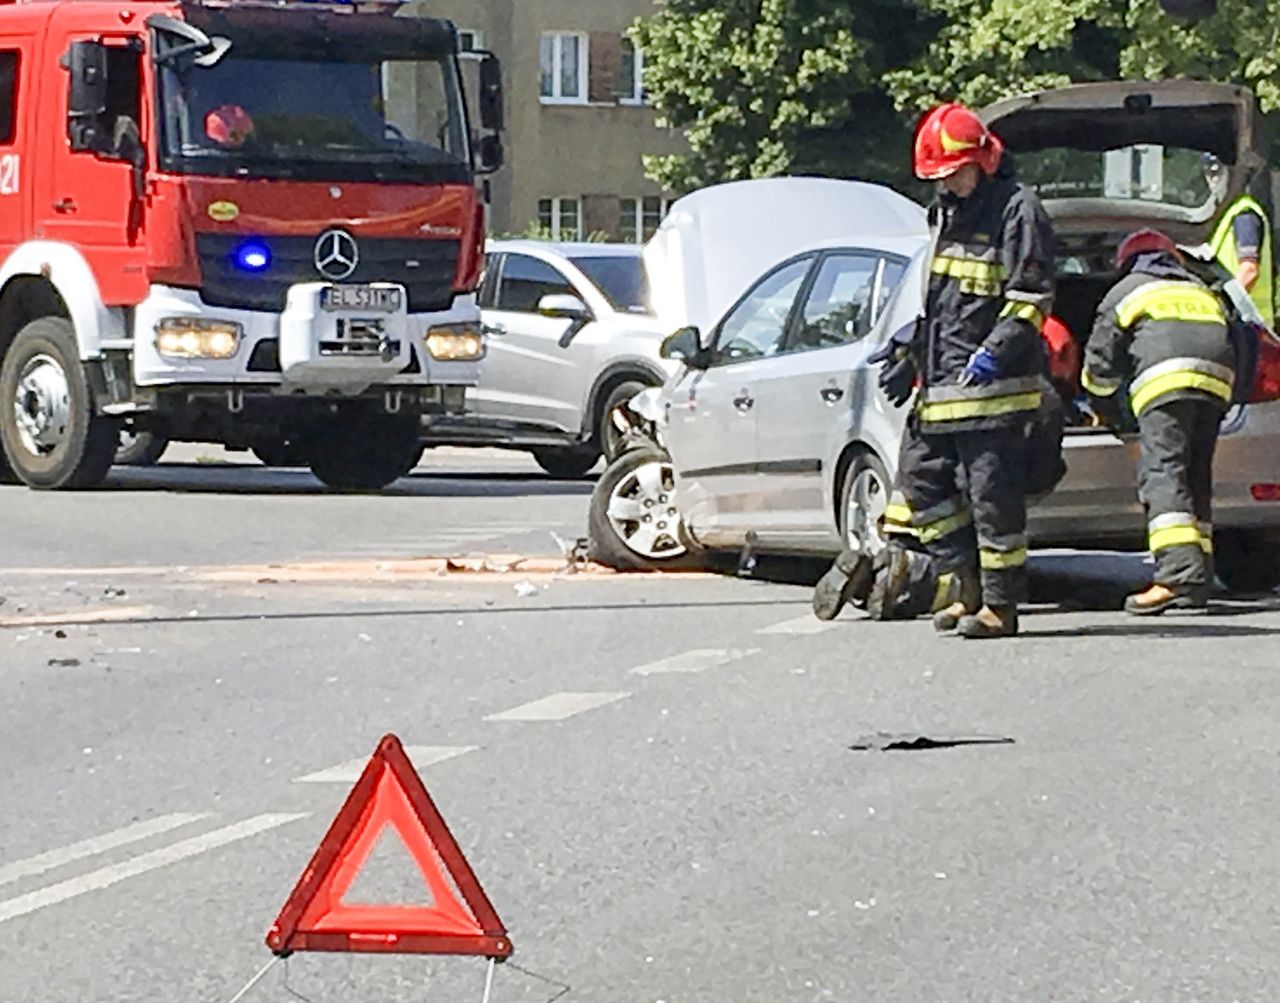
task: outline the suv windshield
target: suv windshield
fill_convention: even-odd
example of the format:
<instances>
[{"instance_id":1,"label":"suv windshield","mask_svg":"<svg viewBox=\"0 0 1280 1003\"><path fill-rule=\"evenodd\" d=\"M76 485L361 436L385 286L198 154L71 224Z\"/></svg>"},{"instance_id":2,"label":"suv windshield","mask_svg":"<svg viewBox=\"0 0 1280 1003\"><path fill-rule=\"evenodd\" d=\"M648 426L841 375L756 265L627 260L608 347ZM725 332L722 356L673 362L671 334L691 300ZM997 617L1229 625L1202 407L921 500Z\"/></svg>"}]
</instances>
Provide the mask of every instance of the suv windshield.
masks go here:
<instances>
[{"instance_id":1,"label":"suv windshield","mask_svg":"<svg viewBox=\"0 0 1280 1003\"><path fill-rule=\"evenodd\" d=\"M188 60L163 65L160 84L164 159L168 168L186 173L323 180L432 182L469 181L469 153L456 64L452 53L410 52L404 43L374 46L371 41L352 41L300 51L279 38L241 32L226 55L213 66L202 66Z\"/></svg>"},{"instance_id":2,"label":"suv windshield","mask_svg":"<svg viewBox=\"0 0 1280 1003\"><path fill-rule=\"evenodd\" d=\"M1206 175L1204 154L1199 150L1151 145L1140 145L1099 152L1059 148L1017 154L1017 164L1021 180L1034 187L1040 197L1045 199L1090 198L1124 199L1157 202L1188 209L1200 208L1209 202L1212 194Z\"/></svg>"},{"instance_id":3,"label":"suv windshield","mask_svg":"<svg viewBox=\"0 0 1280 1003\"><path fill-rule=\"evenodd\" d=\"M616 311L629 313L647 314L652 312L646 273L643 266L643 260L639 255L631 256L583 256L570 258L573 264L597 286Z\"/></svg>"}]
</instances>

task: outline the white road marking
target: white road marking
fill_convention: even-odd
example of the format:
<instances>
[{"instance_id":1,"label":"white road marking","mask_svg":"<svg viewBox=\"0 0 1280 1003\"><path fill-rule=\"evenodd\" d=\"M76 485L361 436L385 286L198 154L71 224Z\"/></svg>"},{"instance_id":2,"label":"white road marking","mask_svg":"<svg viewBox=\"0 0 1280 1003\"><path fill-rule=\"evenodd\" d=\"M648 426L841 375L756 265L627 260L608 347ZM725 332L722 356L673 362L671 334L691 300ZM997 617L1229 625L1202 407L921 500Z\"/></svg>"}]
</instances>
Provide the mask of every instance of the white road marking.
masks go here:
<instances>
[{"instance_id":1,"label":"white road marking","mask_svg":"<svg viewBox=\"0 0 1280 1003\"><path fill-rule=\"evenodd\" d=\"M628 698L632 694L624 692L562 692L486 717L485 721L517 721L522 722L545 721L561 721L581 713Z\"/></svg>"},{"instance_id":2,"label":"white road marking","mask_svg":"<svg viewBox=\"0 0 1280 1003\"><path fill-rule=\"evenodd\" d=\"M305 814L262 814L217 830L179 842L32 892L0 902L0 923L52 906L90 892L107 888L127 879L198 855L231 843L251 837L309 816Z\"/></svg>"},{"instance_id":3,"label":"white road marking","mask_svg":"<svg viewBox=\"0 0 1280 1003\"><path fill-rule=\"evenodd\" d=\"M40 874L67 864L164 833L185 825L208 818L209 814L171 814L147 820L0 867L0 886Z\"/></svg>"},{"instance_id":4,"label":"white road marking","mask_svg":"<svg viewBox=\"0 0 1280 1003\"><path fill-rule=\"evenodd\" d=\"M368 762L368 757L361 757L330 768L295 779L294 783L356 783ZM479 747L471 746L459 747L421 746L407 746L406 751L413 765L419 770L476 751Z\"/></svg>"},{"instance_id":5,"label":"white road marking","mask_svg":"<svg viewBox=\"0 0 1280 1003\"><path fill-rule=\"evenodd\" d=\"M669 674L690 674L699 673L743 659L747 658L759 653L760 649L710 649L691 651L632 669L632 674L642 676Z\"/></svg>"},{"instance_id":6,"label":"white road marking","mask_svg":"<svg viewBox=\"0 0 1280 1003\"><path fill-rule=\"evenodd\" d=\"M807 616L776 624L756 631L756 635L767 636L775 636L779 635L794 636L813 635L836 629L838 625L832 622L824 622L813 616Z\"/></svg>"}]
</instances>

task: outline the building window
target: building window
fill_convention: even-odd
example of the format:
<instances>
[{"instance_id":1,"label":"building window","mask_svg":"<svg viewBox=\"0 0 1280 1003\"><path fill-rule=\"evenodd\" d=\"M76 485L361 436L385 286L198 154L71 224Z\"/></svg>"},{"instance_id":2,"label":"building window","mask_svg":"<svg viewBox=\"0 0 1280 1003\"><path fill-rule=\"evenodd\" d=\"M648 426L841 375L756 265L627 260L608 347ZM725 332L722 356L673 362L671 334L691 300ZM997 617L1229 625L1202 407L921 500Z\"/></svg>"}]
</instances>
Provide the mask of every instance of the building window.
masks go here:
<instances>
[{"instance_id":1,"label":"building window","mask_svg":"<svg viewBox=\"0 0 1280 1003\"><path fill-rule=\"evenodd\" d=\"M457 33L459 53L465 57L470 54L484 49L484 38L482 30L459 29Z\"/></svg>"},{"instance_id":2,"label":"building window","mask_svg":"<svg viewBox=\"0 0 1280 1003\"><path fill-rule=\"evenodd\" d=\"M582 208L580 199L569 197L541 198L538 203L538 223L543 232L549 233L552 240L573 241L582 240Z\"/></svg>"},{"instance_id":3,"label":"building window","mask_svg":"<svg viewBox=\"0 0 1280 1003\"><path fill-rule=\"evenodd\" d=\"M638 243L647 242L656 232L667 212L670 204L668 199L657 196L646 196L642 198L621 198L620 203L619 238L625 242Z\"/></svg>"},{"instance_id":4,"label":"building window","mask_svg":"<svg viewBox=\"0 0 1280 1003\"><path fill-rule=\"evenodd\" d=\"M586 103L588 88L588 44L586 35L578 33L543 33L540 43L540 96L543 102Z\"/></svg>"},{"instance_id":5,"label":"building window","mask_svg":"<svg viewBox=\"0 0 1280 1003\"><path fill-rule=\"evenodd\" d=\"M624 37L621 42L621 48L618 81L618 96L620 103L641 105L646 101L643 86L643 54L630 39Z\"/></svg>"}]
</instances>

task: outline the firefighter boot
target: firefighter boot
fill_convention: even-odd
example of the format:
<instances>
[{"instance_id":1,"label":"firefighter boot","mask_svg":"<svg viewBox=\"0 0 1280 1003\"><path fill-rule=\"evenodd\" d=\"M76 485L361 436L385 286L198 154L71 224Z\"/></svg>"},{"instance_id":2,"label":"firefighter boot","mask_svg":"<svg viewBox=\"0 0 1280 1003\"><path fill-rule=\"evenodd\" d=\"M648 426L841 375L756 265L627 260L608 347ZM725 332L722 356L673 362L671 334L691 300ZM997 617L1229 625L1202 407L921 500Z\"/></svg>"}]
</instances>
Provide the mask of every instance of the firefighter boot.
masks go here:
<instances>
[{"instance_id":1,"label":"firefighter boot","mask_svg":"<svg viewBox=\"0 0 1280 1003\"><path fill-rule=\"evenodd\" d=\"M958 632L961 637L968 639L992 639L1017 636L1019 630L1017 606L984 606L977 614L963 617L958 624Z\"/></svg>"},{"instance_id":2,"label":"firefighter boot","mask_svg":"<svg viewBox=\"0 0 1280 1003\"><path fill-rule=\"evenodd\" d=\"M1126 598L1124 609L1126 613L1136 616L1159 616L1169 610L1178 609L1205 609L1208 605L1208 589L1204 587L1173 587L1154 583L1148 590Z\"/></svg>"},{"instance_id":3,"label":"firefighter boot","mask_svg":"<svg viewBox=\"0 0 1280 1003\"><path fill-rule=\"evenodd\" d=\"M935 613L933 623L935 630L940 633L950 633L956 631L962 619L975 613L982 607L980 582L972 575L956 574L945 596L940 589L940 600L949 603Z\"/></svg>"},{"instance_id":4,"label":"firefighter boot","mask_svg":"<svg viewBox=\"0 0 1280 1003\"><path fill-rule=\"evenodd\" d=\"M838 557L830 570L825 574L816 587L813 598L813 608L816 618L825 621L835 620L848 602L865 600L870 591L873 580L872 560L857 550L845 550Z\"/></svg>"}]
</instances>

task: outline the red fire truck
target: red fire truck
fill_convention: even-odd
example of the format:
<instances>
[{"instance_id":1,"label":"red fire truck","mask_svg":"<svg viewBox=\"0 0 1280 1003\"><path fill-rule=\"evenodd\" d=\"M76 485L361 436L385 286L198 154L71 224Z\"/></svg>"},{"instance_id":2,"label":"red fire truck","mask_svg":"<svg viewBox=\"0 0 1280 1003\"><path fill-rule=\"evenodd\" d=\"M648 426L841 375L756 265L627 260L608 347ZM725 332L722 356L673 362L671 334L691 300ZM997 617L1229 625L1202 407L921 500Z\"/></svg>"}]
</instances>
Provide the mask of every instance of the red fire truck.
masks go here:
<instances>
[{"instance_id":1,"label":"red fire truck","mask_svg":"<svg viewBox=\"0 0 1280 1003\"><path fill-rule=\"evenodd\" d=\"M0 465L32 488L86 488L103 481L123 430L294 456L332 487L377 489L408 471L420 453L420 425L432 415L460 411L485 349L474 292L482 266L485 209L475 182L501 164L501 74L495 57L483 53L475 102L480 128L470 128L454 25L442 20L403 16L385 4L0 0Z\"/></svg>"}]
</instances>

